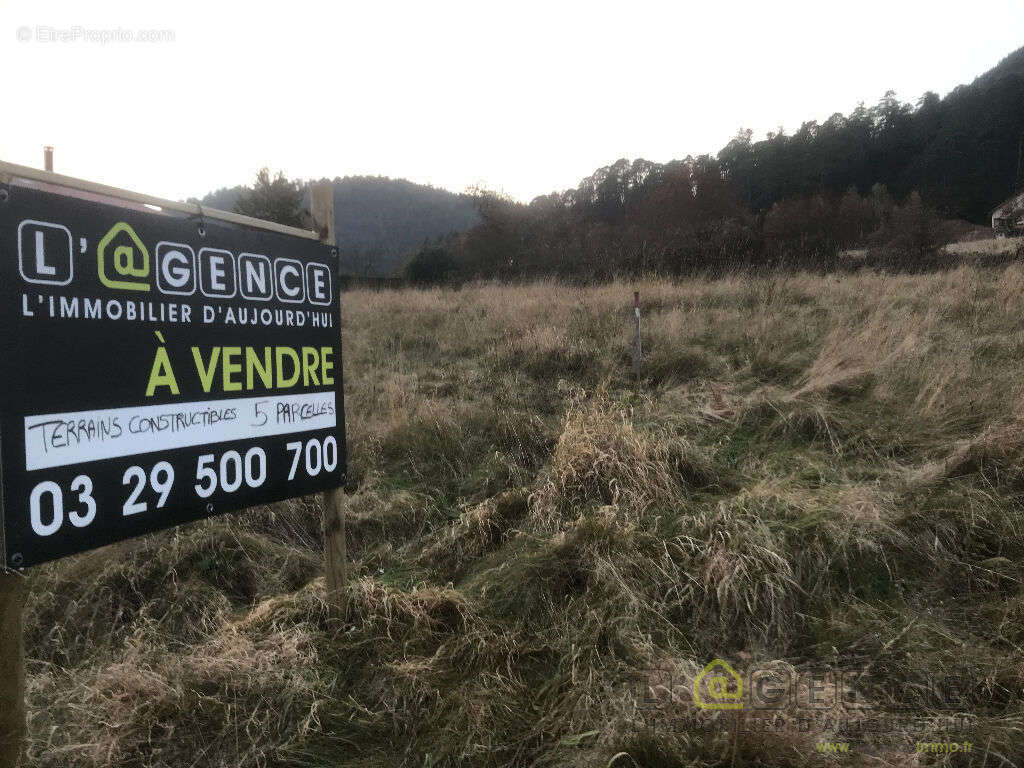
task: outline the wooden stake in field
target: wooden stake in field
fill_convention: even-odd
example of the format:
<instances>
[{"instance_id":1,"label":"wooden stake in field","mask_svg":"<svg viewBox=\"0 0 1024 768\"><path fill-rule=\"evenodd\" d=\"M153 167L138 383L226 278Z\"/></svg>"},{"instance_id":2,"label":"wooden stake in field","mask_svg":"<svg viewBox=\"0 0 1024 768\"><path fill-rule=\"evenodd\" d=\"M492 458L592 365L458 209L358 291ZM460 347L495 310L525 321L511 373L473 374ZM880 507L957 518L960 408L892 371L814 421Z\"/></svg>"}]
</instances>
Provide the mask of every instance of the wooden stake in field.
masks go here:
<instances>
[{"instance_id":1,"label":"wooden stake in field","mask_svg":"<svg viewBox=\"0 0 1024 768\"><path fill-rule=\"evenodd\" d=\"M343 617L347 578L346 565L345 508L348 499L341 487L323 493L324 517L322 522L324 541L327 598L332 614L337 617ZM333 186L329 181L313 185L311 192L311 216L322 241L336 247L334 211Z\"/></svg>"},{"instance_id":2,"label":"wooden stake in field","mask_svg":"<svg viewBox=\"0 0 1024 768\"><path fill-rule=\"evenodd\" d=\"M633 361L633 365L634 375L639 379L643 358L641 335L640 318L639 291L634 291L635 338Z\"/></svg>"},{"instance_id":3,"label":"wooden stake in field","mask_svg":"<svg viewBox=\"0 0 1024 768\"><path fill-rule=\"evenodd\" d=\"M0 574L0 768L16 768L24 748L26 733L25 684L25 659L23 633L23 612L27 593L26 578L16 571L2 570Z\"/></svg>"}]
</instances>

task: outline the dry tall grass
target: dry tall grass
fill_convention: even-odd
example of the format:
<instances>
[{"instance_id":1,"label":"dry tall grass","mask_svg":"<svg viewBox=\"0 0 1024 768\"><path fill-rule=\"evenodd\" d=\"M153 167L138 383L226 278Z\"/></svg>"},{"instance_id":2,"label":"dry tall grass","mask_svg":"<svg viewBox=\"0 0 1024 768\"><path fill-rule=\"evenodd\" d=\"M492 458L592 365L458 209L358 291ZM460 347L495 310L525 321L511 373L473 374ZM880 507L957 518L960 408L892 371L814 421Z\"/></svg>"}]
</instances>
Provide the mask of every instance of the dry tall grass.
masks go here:
<instances>
[{"instance_id":1,"label":"dry tall grass","mask_svg":"<svg viewBox=\"0 0 1024 768\"><path fill-rule=\"evenodd\" d=\"M1024 529L1024 311L1024 268L1014 265L919 275L785 276L573 287L551 284L348 293L344 295L346 399L351 457L350 557L354 558L348 624L331 623L324 606L315 499L288 502L89 553L33 572L29 626L32 766L606 766L803 765L836 762L814 748L818 741L854 742L846 761L866 765L917 765L924 761L997 766L1024 762ZM886 733L845 733L835 723L856 714L840 706L810 728L739 728L730 716L696 711L690 686L700 667L717 656L744 670L761 663L797 673L828 661L860 665L855 685L877 719L913 695L914 714L940 715L923 686L933 675L964 668L973 680L955 711L969 715L959 731L892 722ZM646 360L641 382L630 375L633 288L641 292ZM971 754L913 754L915 741L973 742Z\"/></svg>"}]
</instances>

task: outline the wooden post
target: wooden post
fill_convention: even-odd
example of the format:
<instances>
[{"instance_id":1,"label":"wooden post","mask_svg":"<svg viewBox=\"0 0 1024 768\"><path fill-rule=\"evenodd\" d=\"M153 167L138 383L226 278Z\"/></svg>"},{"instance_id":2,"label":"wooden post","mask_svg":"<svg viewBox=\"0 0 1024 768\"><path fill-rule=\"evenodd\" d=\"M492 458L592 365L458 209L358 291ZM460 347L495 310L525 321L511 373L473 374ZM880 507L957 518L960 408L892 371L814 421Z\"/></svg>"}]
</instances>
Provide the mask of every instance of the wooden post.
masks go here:
<instances>
[{"instance_id":1,"label":"wooden post","mask_svg":"<svg viewBox=\"0 0 1024 768\"><path fill-rule=\"evenodd\" d=\"M639 379L643 356L642 349L640 322L639 292L634 290L635 337L633 364L634 374Z\"/></svg>"},{"instance_id":2,"label":"wooden post","mask_svg":"<svg viewBox=\"0 0 1024 768\"><path fill-rule=\"evenodd\" d=\"M27 581L23 574L6 568L6 551L3 532L0 528L0 768L16 768L21 760L27 731L25 700L25 658L23 632L23 612L27 594ZM4 169L0 169L0 183L11 184L11 177Z\"/></svg>"},{"instance_id":3,"label":"wooden post","mask_svg":"<svg viewBox=\"0 0 1024 768\"><path fill-rule=\"evenodd\" d=\"M327 599L333 615L343 617L346 595L346 555L345 519L346 495L341 487L323 493L324 517L322 522L324 542ZM321 241L332 246L336 245L334 213L333 183L323 182L312 185L310 206L314 227L320 235ZM341 326L339 315L339 334Z\"/></svg>"},{"instance_id":4,"label":"wooden post","mask_svg":"<svg viewBox=\"0 0 1024 768\"><path fill-rule=\"evenodd\" d=\"M27 733L25 701L25 661L23 631L23 611L27 594L26 578L17 571L0 571L0 768L16 768L21 758Z\"/></svg>"}]
</instances>

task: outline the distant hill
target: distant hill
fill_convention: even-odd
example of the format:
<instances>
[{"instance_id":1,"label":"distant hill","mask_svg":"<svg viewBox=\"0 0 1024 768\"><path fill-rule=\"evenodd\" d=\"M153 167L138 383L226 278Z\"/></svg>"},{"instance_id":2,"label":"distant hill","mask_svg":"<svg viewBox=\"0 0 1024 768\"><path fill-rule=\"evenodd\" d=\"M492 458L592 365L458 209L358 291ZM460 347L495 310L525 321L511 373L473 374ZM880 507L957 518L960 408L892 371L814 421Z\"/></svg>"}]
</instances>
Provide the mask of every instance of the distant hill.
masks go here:
<instances>
[{"instance_id":1,"label":"distant hill","mask_svg":"<svg viewBox=\"0 0 1024 768\"><path fill-rule=\"evenodd\" d=\"M472 201L468 196L400 179L368 176L334 178L335 204L335 222L343 273L372 276L389 275L399 270L405 258L426 240L465 230L477 223L478 217ZM197 200L202 205L231 211L245 186L218 189ZM308 208L308 192L304 203Z\"/></svg>"},{"instance_id":2,"label":"distant hill","mask_svg":"<svg viewBox=\"0 0 1024 768\"><path fill-rule=\"evenodd\" d=\"M362 275L382 275L394 272L406 256L426 240L468 229L479 221L471 197L401 179L363 176L334 179L335 211L335 226L342 259L342 271Z\"/></svg>"},{"instance_id":3,"label":"distant hill","mask_svg":"<svg viewBox=\"0 0 1024 768\"><path fill-rule=\"evenodd\" d=\"M210 193L201 198L189 198L189 202L197 202L203 206L226 211L233 211L236 203L245 187L241 185L229 188L225 187Z\"/></svg>"}]
</instances>

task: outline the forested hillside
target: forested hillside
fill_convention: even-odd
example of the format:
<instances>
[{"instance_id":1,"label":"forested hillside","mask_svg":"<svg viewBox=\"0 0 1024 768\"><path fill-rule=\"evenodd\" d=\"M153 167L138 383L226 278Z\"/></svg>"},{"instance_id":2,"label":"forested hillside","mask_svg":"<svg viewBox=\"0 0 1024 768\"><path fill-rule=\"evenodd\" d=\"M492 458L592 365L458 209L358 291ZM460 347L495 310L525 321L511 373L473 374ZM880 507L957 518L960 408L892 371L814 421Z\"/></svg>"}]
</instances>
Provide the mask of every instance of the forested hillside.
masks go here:
<instances>
[{"instance_id":1,"label":"forested hillside","mask_svg":"<svg viewBox=\"0 0 1024 768\"><path fill-rule=\"evenodd\" d=\"M479 221L471 197L399 179L363 176L334 179L335 216L338 244L341 252L343 272L356 275L387 275L399 268L401 260L426 240L466 230Z\"/></svg>"},{"instance_id":2,"label":"forested hillside","mask_svg":"<svg viewBox=\"0 0 1024 768\"><path fill-rule=\"evenodd\" d=\"M862 193L881 183L900 200L914 189L943 216L985 223L990 210L1014 191L1020 181L1019 154L1024 127L1024 49L1019 49L970 85L959 86L943 99L933 92L924 93L915 105L900 102L890 91L873 108L860 105L848 115L834 114L823 123L806 122L793 135L771 135L765 140L751 144L749 132L741 132L717 156L725 175L733 181L741 201L754 212L762 212L784 199L821 193L841 194L852 186Z\"/></svg>"},{"instance_id":3,"label":"forested hillside","mask_svg":"<svg viewBox=\"0 0 1024 768\"><path fill-rule=\"evenodd\" d=\"M942 98L929 91L914 104L902 103L889 91L873 106L859 105L847 115L836 113L823 122L808 121L792 134L780 132L754 142L750 130L742 130L715 156L688 157L666 163L621 159L583 179L575 189L540 197L525 206L493 194L478 198L482 223L464 235L424 247L410 265L408 276L421 281L487 276L512 277L553 275L585 280L641 271L675 274L787 263L820 268L833 267L844 249L866 249L888 266L919 267L949 238L969 229L969 223L987 226L989 211L1021 185L1021 144L1024 137L1024 52L1023 48L1006 57L997 67Z\"/></svg>"},{"instance_id":4,"label":"forested hillside","mask_svg":"<svg viewBox=\"0 0 1024 768\"><path fill-rule=\"evenodd\" d=\"M427 239L445 236L467 229L479 221L470 196L399 179L365 176L334 178L336 230L342 261L342 271L347 274L377 276L391 274L398 266L400 261ZM235 210L243 196L251 188L240 185L213 191L197 201L202 205L229 211ZM308 182L297 182L304 196L303 207L308 208Z\"/></svg>"}]
</instances>

